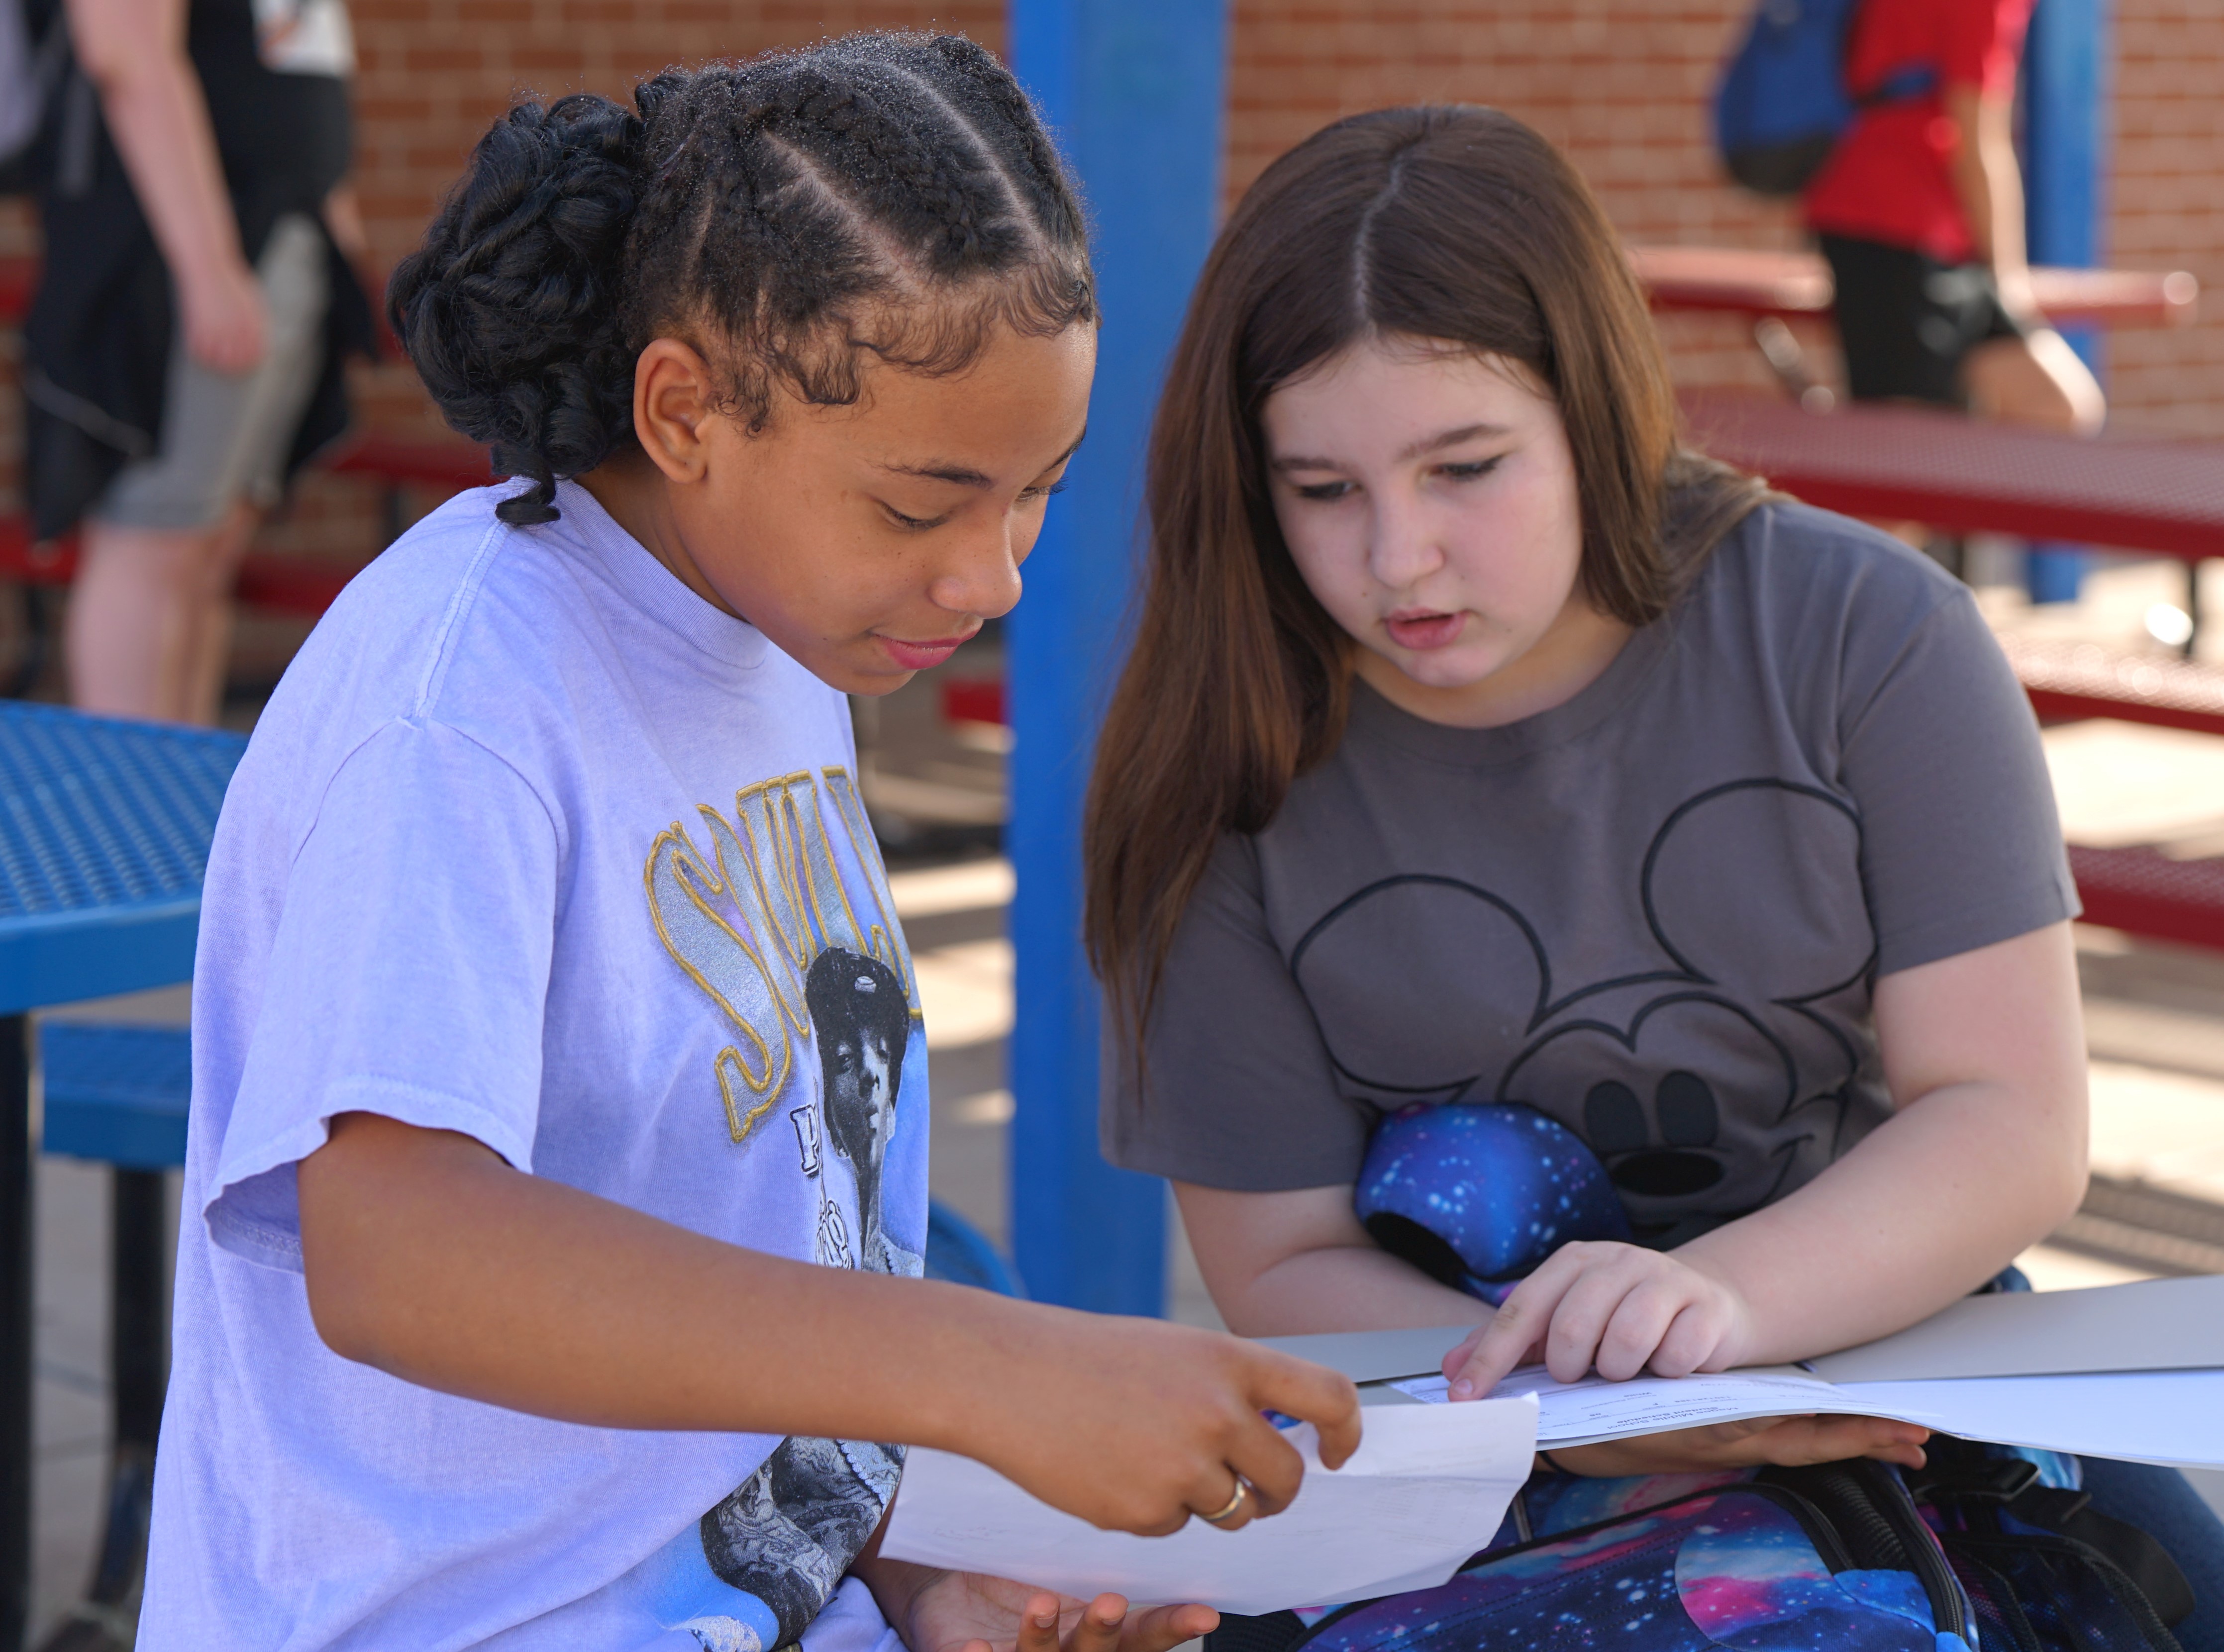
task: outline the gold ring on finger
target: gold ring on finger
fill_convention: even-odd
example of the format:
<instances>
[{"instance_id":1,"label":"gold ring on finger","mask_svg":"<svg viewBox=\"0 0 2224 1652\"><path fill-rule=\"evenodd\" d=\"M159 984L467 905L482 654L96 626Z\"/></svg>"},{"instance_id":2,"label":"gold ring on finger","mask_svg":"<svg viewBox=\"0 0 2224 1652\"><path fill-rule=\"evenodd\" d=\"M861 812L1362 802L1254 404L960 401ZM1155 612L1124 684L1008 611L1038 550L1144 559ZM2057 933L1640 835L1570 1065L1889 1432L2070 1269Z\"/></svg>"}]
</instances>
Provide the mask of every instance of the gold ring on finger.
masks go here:
<instances>
[{"instance_id":1,"label":"gold ring on finger","mask_svg":"<svg viewBox=\"0 0 2224 1652\"><path fill-rule=\"evenodd\" d=\"M1223 1527L1243 1510L1250 1497L1250 1489L1247 1482L1239 1475L1235 1479L1235 1490L1225 1505L1216 1512L1198 1516L1209 1523Z\"/></svg>"}]
</instances>

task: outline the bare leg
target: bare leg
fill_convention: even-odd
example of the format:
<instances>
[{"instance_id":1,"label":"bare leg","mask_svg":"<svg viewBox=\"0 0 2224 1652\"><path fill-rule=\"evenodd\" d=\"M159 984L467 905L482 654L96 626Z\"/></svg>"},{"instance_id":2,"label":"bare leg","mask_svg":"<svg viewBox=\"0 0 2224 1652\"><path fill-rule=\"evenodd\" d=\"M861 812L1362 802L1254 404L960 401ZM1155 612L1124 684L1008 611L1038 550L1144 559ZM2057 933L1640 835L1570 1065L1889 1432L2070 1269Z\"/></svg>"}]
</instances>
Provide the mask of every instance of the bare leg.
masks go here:
<instances>
[{"instance_id":1,"label":"bare leg","mask_svg":"<svg viewBox=\"0 0 2224 1652\"><path fill-rule=\"evenodd\" d=\"M84 710L181 722L206 720L199 703L208 669L202 656L223 640L206 622L212 605L221 608L231 570L221 560L233 539L235 518L208 530L136 529L88 520L68 616L66 636L73 703Z\"/></svg>"},{"instance_id":2,"label":"bare leg","mask_svg":"<svg viewBox=\"0 0 2224 1652\"><path fill-rule=\"evenodd\" d=\"M2040 328L2025 338L1999 338L1977 346L1965 359L1962 370L1974 411L1980 418L2082 435L2096 434L2106 419L2106 400L2096 379L2057 331Z\"/></svg>"},{"instance_id":3,"label":"bare leg","mask_svg":"<svg viewBox=\"0 0 2224 1652\"><path fill-rule=\"evenodd\" d=\"M189 648L184 721L214 725L220 715L235 614L231 594L240 563L261 521L261 513L247 503L237 503L217 533L207 570L210 577L203 587Z\"/></svg>"}]
</instances>

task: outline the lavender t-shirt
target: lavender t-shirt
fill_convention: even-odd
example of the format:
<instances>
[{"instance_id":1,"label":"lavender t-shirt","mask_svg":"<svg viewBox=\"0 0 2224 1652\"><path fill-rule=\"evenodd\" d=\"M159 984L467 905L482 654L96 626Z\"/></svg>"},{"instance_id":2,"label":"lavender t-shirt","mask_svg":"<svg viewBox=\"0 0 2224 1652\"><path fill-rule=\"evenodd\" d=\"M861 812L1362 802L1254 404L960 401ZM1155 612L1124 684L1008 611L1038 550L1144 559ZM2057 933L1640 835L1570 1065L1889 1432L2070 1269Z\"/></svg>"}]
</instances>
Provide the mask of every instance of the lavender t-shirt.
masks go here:
<instances>
[{"instance_id":1,"label":"lavender t-shirt","mask_svg":"<svg viewBox=\"0 0 2224 1652\"><path fill-rule=\"evenodd\" d=\"M159 1455L140 1646L146 1652L377 1648L626 1652L890 1652L895 1642L848 1567L894 1495L900 1450L867 1441L603 1428L545 1419L421 1387L332 1353L312 1321L303 1275L294 1172L339 1113L362 1110L473 1137L514 1166L737 1245L831 1266L918 1273L926 1220L926 1053L915 980L859 796L845 700L746 624L695 596L575 484L565 483L559 522L521 530L496 519L501 489L465 493L415 526L345 591L289 669L230 786L210 856L195 974L193 1108L177 1267L175 1353ZM805 1331L778 1322L749 1327L771 1364ZM704 1323L732 1316L732 1303L703 1302Z\"/></svg>"}]
</instances>

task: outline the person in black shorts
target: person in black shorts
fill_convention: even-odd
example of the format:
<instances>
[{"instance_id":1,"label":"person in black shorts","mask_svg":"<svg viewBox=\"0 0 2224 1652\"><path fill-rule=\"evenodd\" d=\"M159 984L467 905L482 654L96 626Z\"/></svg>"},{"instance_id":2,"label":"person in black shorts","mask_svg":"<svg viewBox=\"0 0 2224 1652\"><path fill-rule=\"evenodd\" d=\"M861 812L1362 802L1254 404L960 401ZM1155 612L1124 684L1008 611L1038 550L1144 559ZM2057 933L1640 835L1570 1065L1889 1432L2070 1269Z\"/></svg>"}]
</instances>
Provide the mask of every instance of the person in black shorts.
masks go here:
<instances>
[{"instance_id":1,"label":"person in black shorts","mask_svg":"<svg viewBox=\"0 0 2224 1652\"><path fill-rule=\"evenodd\" d=\"M2092 375L2032 302L2025 247L2022 186L2012 138L2016 72L2032 0L1863 0L1848 47L1848 80L1858 91L1917 64L1935 68L1935 85L1923 96L1869 102L1805 193L1805 217L1835 274L1837 315L1851 395L1857 400L1895 400L1959 408L1986 417L2085 434L2098 429L2106 415L2105 398Z\"/></svg>"},{"instance_id":2,"label":"person in black shorts","mask_svg":"<svg viewBox=\"0 0 2224 1652\"><path fill-rule=\"evenodd\" d=\"M372 317L350 262L361 250L360 221L344 181L350 165L352 45L344 0L66 0L78 72L51 115L38 189L46 248L44 276L25 325L26 494L40 539L80 529L80 553L66 634L72 702L88 711L191 722L215 720L228 650L231 588L240 557L290 470L345 426L343 356L372 346Z\"/></svg>"}]
</instances>

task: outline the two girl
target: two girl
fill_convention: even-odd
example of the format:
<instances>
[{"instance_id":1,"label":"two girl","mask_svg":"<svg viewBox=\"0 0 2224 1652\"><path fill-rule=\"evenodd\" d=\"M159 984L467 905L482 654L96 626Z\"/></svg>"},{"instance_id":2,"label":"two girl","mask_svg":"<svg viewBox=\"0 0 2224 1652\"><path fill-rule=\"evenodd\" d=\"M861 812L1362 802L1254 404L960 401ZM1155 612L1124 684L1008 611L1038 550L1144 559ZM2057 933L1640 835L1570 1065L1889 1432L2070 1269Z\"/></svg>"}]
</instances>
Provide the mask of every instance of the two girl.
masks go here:
<instances>
[{"instance_id":1,"label":"two girl","mask_svg":"<svg viewBox=\"0 0 2224 1652\"><path fill-rule=\"evenodd\" d=\"M630 110L594 96L521 106L491 131L391 293L395 325L447 418L525 482L462 495L406 534L333 607L272 699L228 794L210 863L195 990L194 1101L178 1271L176 1342L140 1641L142 1648L856 1649L902 1638L914 1652L1159 1652L1213 1625L1206 1608L1083 1602L878 1560L873 1547L909 1442L974 1454L1065 1510L1140 1533L1278 1510L1302 1467L1264 1410L1313 1420L1340 1461L1359 1433L1351 1385L1331 1372L1213 1334L1069 1313L922 1281L928 1088L918 987L856 782L845 695L894 690L1017 601L1020 568L1084 427L1098 318L1077 204L1027 101L993 58L963 40L881 36L649 80Z\"/></svg>"},{"instance_id":2,"label":"two girl","mask_svg":"<svg viewBox=\"0 0 2224 1652\"><path fill-rule=\"evenodd\" d=\"M1204 1278L1229 1326L1249 1335L1471 1324L1444 1362L1454 1398L1479 1397L1520 1361L1615 1378L1798 1359L1899 1330L1992 1280L2079 1203L2088 1100L2069 921L2077 911L2033 718L1967 590L1892 539L1779 497L1678 447L1674 403L1642 299L1599 208L1566 161L1518 121L1483 109L1412 109L1355 117L1319 133L1267 169L1235 211L1203 276L1167 383L1151 454L1149 595L1097 757L1087 847L1089 937L1119 1036L1104 1094L1104 1143L1115 1163L1171 1177ZM1924 1431L1883 1420L1794 1418L1552 1453L1555 1471L1608 1477L1875 1458L1919 1467ZM2224 1636L2224 1533L2174 1472L2088 1462L2094 1504L2161 1535L2191 1574L2201 1606L2179 1630L2189 1648Z\"/></svg>"}]
</instances>

